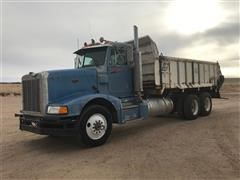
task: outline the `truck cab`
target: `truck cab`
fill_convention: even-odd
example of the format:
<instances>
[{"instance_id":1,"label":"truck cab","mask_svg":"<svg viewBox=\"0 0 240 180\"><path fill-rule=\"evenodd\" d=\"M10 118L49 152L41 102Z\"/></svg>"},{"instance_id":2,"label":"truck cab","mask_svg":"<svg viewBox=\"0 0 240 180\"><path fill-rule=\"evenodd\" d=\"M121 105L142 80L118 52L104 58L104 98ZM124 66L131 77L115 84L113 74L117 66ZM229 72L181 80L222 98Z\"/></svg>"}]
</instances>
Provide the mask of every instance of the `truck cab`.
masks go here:
<instances>
[{"instance_id":1,"label":"truck cab","mask_svg":"<svg viewBox=\"0 0 240 180\"><path fill-rule=\"evenodd\" d=\"M111 42L103 40L102 43L95 43L87 44L73 53L77 55L74 60L74 69L46 71L38 73L30 73L22 77L23 91L23 108L20 114L20 129L44 135L61 136L75 136L80 134L86 145L95 146L104 143L110 134L113 123L117 123L122 124L129 120L134 119L143 118L147 116L147 106L144 102L139 100L134 91L134 79L133 75L134 71L133 60L133 46L126 43Z\"/></svg>"}]
</instances>

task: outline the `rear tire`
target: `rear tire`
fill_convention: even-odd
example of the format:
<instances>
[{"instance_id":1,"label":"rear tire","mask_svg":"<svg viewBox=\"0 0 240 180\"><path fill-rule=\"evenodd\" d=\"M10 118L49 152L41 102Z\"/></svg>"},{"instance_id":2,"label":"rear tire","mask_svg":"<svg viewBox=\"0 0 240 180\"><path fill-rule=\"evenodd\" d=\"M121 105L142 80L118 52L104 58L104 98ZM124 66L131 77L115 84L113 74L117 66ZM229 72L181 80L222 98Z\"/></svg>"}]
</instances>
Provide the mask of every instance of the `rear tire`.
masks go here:
<instances>
[{"instance_id":1,"label":"rear tire","mask_svg":"<svg viewBox=\"0 0 240 180\"><path fill-rule=\"evenodd\" d=\"M198 117L200 110L199 104L199 99L196 95L190 94L191 95L187 95L185 96L184 105L184 115L185 119L190 120L198 119L196 118Z\"/></svg>"},{"instance_id":2,"label":"rear tire","mask_svg":"<svg viewBox=\"0 0 240 180\"><path fill-rule=\"evenodd\" d=\"M204 93L200 93L199 97L200 103L200 113L198 113L202 116L207 116L211 113L212 109L212 102L210 94L206 92L202 92Z\"/></svg>"},{"instance_id":3,"label":"rear tire","mask_svg":"<svg viewBox=\"0 0 240 180\"><path fill-rule=\"evenodd\" d=\"M81 116L80 123L80 134L83 144L93 147L94 146L98 146L103 144L106 142L110 135L112 130L112 115L108 109L100 105L91 105L85 110Z\"/></svg>"},{"instance_id":4,"label":"rear tire","mask_svg":"<svg viewBox=\"0 0 240 180\"><path fill-rule=\"evenodd\" d=\"M183 95L179 95L176 102L176 109L177 113L180 118L184 118L184 100L185 96Z\"/></svg>"}]
</instances>

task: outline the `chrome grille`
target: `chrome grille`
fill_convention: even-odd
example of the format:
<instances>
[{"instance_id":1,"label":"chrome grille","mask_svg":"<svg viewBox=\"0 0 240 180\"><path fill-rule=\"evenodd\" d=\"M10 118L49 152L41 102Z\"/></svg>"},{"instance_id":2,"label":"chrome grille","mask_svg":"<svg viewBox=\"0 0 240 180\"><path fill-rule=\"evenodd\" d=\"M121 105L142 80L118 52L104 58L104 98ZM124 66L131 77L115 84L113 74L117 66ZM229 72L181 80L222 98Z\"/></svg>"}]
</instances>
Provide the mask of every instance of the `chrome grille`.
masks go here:
<instances>
[{"instance_id":1,"label":"chrome grille","mask_svg":"<svg viewBox=\"0 0 240 180\"><path fill-rule=\"evenodd\" d=\"M33 78L35 79L31 79L23 80L22 84L23 90L23 110L26 111L33 111L40 112L40 81L41 80Z\"/></svg>"}]
</instances>

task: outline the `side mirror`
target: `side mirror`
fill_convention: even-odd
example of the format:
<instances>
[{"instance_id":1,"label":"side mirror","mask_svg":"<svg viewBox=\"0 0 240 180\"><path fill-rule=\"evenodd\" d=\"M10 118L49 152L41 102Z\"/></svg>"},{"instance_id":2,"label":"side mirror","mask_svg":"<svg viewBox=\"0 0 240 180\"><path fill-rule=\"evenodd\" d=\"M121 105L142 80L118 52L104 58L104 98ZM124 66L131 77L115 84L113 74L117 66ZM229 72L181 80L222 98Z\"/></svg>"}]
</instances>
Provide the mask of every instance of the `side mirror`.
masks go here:
<instances>
[{"instance_id":1,"label":"side mirror","mask_svg":"<svg viewBox=\"0 0 240 180\"><path fill-rule=\"evenodd\" d=\"M74 64L75 68L80 68L82 66L80 57L77 55L74 59Z\"/></svg>"}]
</instances>

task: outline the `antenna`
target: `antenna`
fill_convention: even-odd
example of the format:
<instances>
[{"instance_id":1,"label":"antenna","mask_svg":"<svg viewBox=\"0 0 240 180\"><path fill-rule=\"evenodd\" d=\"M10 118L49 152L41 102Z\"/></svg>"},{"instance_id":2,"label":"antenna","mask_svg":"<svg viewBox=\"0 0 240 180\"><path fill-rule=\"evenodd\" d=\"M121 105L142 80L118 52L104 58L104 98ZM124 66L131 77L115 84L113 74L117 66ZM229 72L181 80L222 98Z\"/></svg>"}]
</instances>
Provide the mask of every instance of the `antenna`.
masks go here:
<instances>
[{"instance_id":1,"label":"antenna","mask_svg":"<svg viewBox=\"0 0 240 180\"><path fill-rule=\"evenodd\" d=\"M91 18L88 22L88 26L89 30L88 31L91 38L93 37L92 33L92 29L91 26L92 28L91 23Z\"/></svg>"},{"instance_id":2,"label":"antenna","mask_svg":"<svg viewBox=\"0 0 240 180\"><path fill-rule=\"evenodd\" d=\"M77 49L79 49L79 38L77 38Z\"/></svg>"}]
</instances>

